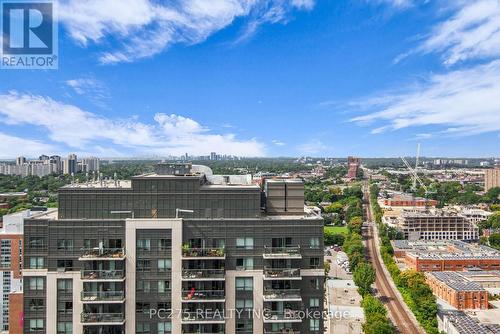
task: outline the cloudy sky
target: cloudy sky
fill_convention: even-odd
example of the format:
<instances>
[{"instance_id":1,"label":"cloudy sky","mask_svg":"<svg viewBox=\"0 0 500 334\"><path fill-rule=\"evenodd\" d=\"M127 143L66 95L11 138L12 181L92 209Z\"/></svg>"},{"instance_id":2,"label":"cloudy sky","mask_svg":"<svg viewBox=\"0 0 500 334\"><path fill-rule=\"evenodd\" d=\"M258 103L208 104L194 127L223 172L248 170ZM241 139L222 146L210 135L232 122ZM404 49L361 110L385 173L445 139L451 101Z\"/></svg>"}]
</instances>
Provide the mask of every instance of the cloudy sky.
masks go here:
<instances>
[{"instance_id":1,"label":"cloudy sky","mask_svg":"<svg viewBox=\"0 0 500 334\"><path fill-rule=\"evenodd\" d=\"M0 158L57 153L95 154L104 157L131 156L201 155L213 151L244 156L344 156L350 154L365 156L388 156L411 155L420 141L423 154L429 156L500 156L500 0L168 0L59 0L59 70L0 70Z\"/></svg>"}]
</instances>

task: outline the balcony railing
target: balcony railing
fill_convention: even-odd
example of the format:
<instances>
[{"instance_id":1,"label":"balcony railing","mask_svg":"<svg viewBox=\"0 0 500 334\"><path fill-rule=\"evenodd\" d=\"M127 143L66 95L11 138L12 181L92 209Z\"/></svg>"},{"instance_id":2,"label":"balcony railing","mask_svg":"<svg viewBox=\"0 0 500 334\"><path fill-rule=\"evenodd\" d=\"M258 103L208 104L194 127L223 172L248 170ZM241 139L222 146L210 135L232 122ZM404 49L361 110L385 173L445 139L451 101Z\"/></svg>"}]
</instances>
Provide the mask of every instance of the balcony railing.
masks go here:
<instances>
[{"instance_id":1,"label":"balcony railing","mask_svg":"<svg viewBox=\"0 0 500 334\"><path fill-rule=\"evenodd\" d=\"M84 301L120 301L124 300L124 291L82 291L81 294L81 300Z\"/></svg>"},{"instance_id":2,"label":"balcony railing","mask_svg":"<svg viewBox=\"0 0 500 334\"><path fill-rule=\"evenodd\" d=\"M286 311L265 311L264 314L264 322L270 322L274 321L279 322L298 322L303 321L298 313L298 312L293 311L289 310L284 310Z\"/></svg>"},{"instance_id":3,"label":"balcony railing","mask_svg":"<svg viewBox=\"0 0 500 334\"><path fill-rule=\"evenodd\" d=\"M218 312L210 311L206 311L198 310L197 312L193 312L183 311L182 314L182 321L189 322L191 321L196 322L221 322L225 321L224 314L222 310Z\"/></svg>"},{"instance_id":4,"label":"balcony railing","mask_svg":"<svg viewBox=\"0 0 500 334\"><path fill-rule=\"evenodd\" d=\"M300 289L268 289L264 291L264 299L267 300L300 300L301 296Z\"/></svg>"},{"instance_id":5,"label":"balcony railing","mask_svg":"<svg viewBox=\"0 0 500 334\"><path fill-rule=\"evenodd\" d=\"M82 270L81 273L81 278L84 279L88 280L97 279L95 280L102 279L123 279L124 277L124 271L122 270Z\"/></svg>"},{"instance_id":6,"label":"balcony railing","mask_svg":"<svg viewBox=\"0 0 500 334\"><path fill-rule=\"evenodd\" d=\"M300 269L298 268L266 268L268 267L264 268L264 277L268 279L299 279L301 278L300 273Z\"/></svg>"},{"instance_id":7,"label":"balcony railing","mask_svg":"<svg viewBox=\"0 0 500 334\"><path fill-rule=\"evenodd\" d=\"M225 277L225 273L224 269L184 269L182 272L182 278L185 279L222 279Z\"/></svg>"},{"instance_id":8,"label":"balcony railing","mask_svg":"<svg viewBox=\"0 0 500 334\"><path fill-rule=\"evenodd\" d=\"M182 252L183 257L190 257L197 258L201 257L218 258L224 258L225 256L225 249L223 248L184 248L183 247Z\"/></svg>"},{"instance_id":9,"label":"balcony railing","mask_svg":"<svg viewBox=\"0 0 500 334\"><path fill-rule=\"evenodd\" d=\"M264 334L300 334L300 332L301 331L288 328L284 328L280 330L264 330Z\"/></svg>"},{"instance_id":10,"label":"balcony railing","mask_svg":"<svg viewBox=\"0 0 500 334\"><path fill-rule=\"evenodd\" d=\"M124 314L122 313L96 313L82 312L81 315L81 322L84 323L120 323L124 321Z\"/></svg>"},{"instance_id":11,"label":"balcony railing","mask_svg":"<svg viewBox=\"0 0 500 334\"><path fill-rule=\"evenodd\" d=\"M182 293L182 297L184 301L193 301L214 300L224 300L225 298L225 291L223 290L184 290Z\"/></svg>"},{"instance_id":12,"label":"balcony railing","mask_svg":"<svg viewBox=\"0 0 500 334\"><path fill-rule=\"evenodd\" d=\"M275 247L272 247L264 246L264 250L263 257L266 258L301 258L300 246Z\"/></svg>"},{"instance_id":13,"label":"balcony railing","mask_svg":"<svg viewBox=\"0 0 500 334\"><path fill-rule=\"evenodd\" d=\"M115 259L119 260L125 257L125 248L101 248L97 247L95 248L82 248L81 253L80 260L85 259L85 260L92 259Z\"/></svg>"}]
</instances>

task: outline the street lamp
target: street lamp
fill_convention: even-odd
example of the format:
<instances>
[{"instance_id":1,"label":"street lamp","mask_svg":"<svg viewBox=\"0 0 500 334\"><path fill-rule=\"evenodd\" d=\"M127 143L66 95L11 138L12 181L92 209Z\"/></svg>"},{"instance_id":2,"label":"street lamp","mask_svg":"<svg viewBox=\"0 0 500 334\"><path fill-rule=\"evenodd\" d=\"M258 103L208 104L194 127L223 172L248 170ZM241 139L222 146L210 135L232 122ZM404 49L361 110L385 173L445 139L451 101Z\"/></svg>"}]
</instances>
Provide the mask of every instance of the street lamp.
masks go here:
<instances>
[{"instance_id":1,"label":"street lamp","mask_svg":"<svg viewBox=\"0 0 500 334\"><path fill-rule=\"evenodd\" d=\"M179 213L194 213L194 210L181 209L177 208L176 209L176 214L175 218L178 219L179 217Z\"/></svg>"}]
</instances>

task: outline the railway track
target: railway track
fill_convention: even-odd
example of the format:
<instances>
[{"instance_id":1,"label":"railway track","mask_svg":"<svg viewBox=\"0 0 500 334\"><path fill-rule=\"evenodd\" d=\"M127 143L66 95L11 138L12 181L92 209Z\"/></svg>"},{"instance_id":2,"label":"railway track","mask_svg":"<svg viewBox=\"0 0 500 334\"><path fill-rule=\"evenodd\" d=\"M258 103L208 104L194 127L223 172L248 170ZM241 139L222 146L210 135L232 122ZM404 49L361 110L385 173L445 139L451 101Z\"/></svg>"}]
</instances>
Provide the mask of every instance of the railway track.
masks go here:
<instances>
[{"instance_id":1,"label":"railway track","mask_svg":"<svg viewBox=\"0 0 500 334\"><path fill-rule=\"evenodd\" d=\"M386 306L389 312L390 317L399 333L408 334L425 334L425 333L407 312L407 309L401 300L397 296L398 292L394 290L394 286L390 284L391 277L387 277L387 271L385 271L383 267L384 265L378 253L374 224L369 224L368 228L363 230L366 242L366 257L373 265L376 271L376 278L375 285L381 300ZM372 218L371 209L369 202L369 194L366 190L367 187L365 186L365 204L367 221L373 222Z\"/></svg>"}]
</instances>

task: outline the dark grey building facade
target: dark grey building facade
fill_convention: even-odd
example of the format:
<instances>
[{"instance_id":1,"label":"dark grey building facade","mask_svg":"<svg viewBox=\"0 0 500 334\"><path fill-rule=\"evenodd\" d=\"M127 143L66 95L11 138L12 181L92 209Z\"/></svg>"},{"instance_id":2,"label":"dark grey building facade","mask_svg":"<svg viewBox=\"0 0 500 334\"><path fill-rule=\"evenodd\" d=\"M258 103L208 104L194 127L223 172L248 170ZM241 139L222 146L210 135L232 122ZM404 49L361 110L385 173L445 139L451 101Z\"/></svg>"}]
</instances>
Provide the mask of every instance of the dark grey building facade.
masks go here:
<instances>
[{"instance_id":1,"label":"dark grey building facade","mask_svg":"<svg viewBox=\"0 0 500 334\"><path fill-rule=\"evenodd\" d=\"M76 333L95 334L148 333L323 333L324 280L323 263L323 221L314 211L303 207L303 183L299 180L268 180L263 190L253 183L250 176L212 175L210 168L202 166L161 164L156 173L138 176L129 181L100 181L63 187L59 192L59 208L26 219L24 229L24 325L26 333Z\"/></svg>"}]
</instances>

